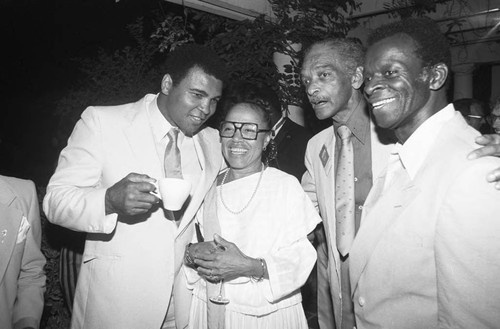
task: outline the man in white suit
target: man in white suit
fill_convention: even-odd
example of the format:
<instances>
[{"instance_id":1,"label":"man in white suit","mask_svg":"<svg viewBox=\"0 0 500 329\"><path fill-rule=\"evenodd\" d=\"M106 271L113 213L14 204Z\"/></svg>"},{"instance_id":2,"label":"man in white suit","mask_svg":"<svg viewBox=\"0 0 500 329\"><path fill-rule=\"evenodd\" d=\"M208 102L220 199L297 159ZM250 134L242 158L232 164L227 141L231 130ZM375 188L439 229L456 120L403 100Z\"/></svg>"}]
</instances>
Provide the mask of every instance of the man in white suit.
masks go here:
<instances>
[{"instance_id":1,"label":"man in white suit","mask_svg":"<svg viewBox=\"0 0 500 329\"><path fill-rule=\"evenodd\" d=\"M385 166L392 147L397 140L392 132L385 129L377 128L369 114L362 90L363 76L364 49L360 43L353 39L327 39L315 43L304 52L301 75L310 102L318 119L333 119L333 126L321 131L309 141L305 157L305 162L307 170L302 179L303 187L315 204L321 214L326 236L325 242L318 247L318 321L321 329L341 328L352 329L355 325L349 280L349 255L341 257L336 246L335 181L335 169L338 149L337 145L337 128L342 125L347 125L353 133L355 196L355 225L358 230L364 203L373 181ZM486 146L474 152L478 157L493 154L500 156L500 136L485 134L479 142ZM500 167L493 171L483 173L490 182L500 181ZM500 182L496 186L500 190Z\"/></svg>"},{"instance_id":2,"label":"man in white suit","mask_svg":"<svg viewBox=\"0 0 500 329\"><path fill-rule=\"evenodd\" d=\"M467 160L467 155L476 147L475 140L479 135L447 101L445 84L448 76L451 58L448 42L435 23L429 19L420 18L401 21L380 27L371 35L365 62L365 91L377 124L395 131L398 141L392 152L388 166L377 179L366 201L360 228L350 252L350 276L357 328L498 328L500 321L498 306L500 302L500 257L500 229L498 193L486 181L483 174L500 166L500 158L486 157L473 161Z\"/></svg>"},{"instance_id":3,"label":"man in white suit","mask_svg":"<svg viewBox=\"0 0 500 329\"><path fill-rule=\"evenodd\" d=\"M193 218L223 163L217 131L203 126L205 121L213 114L222 91L225 69L223 64L212 51L200 46L191 45L178 48L170 54L165 64L167 72L162 79L160 93L156 95L149 94L136 103L106 107L89 107L84 111L59 159L58 168L49 183L44 201L44 209L50 221L73 230L88 232L73 309L72 328L106 329L115 328L183 328L187 326L190 297L180 272L185 246L193 236ZM168 132L175 127L180 130L177 146L180 150L183 177L192 183L191 193L181 213L174 216L159 206L159 199L151 193L155 188L153 182L164 175L164 155L169 139Z\"/></svg>"},{"instance_id":4,"label":"man in white suit","mask_svg":"<svg viewBox=\"0 0 500 329\"><path fill-rule=\"evenodd\" d=\"M12 177L0 176L0 329L38 329L43 312L46 277L43 269L46 262L45 258L41 251L41 226L38 199L33 182Z\"/></svg>"}]
</instances>

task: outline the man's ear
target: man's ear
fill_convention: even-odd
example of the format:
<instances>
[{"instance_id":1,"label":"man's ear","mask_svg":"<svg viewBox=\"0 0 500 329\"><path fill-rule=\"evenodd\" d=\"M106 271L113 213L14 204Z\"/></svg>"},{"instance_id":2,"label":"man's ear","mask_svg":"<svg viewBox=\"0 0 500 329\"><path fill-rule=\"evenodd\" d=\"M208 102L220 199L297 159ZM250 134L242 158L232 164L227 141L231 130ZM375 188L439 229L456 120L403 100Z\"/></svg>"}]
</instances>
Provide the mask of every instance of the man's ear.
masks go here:
<instances>
[{"instance_id":1,"label":"man's ear","mask_svg":"<svg viewBox=\"0 0 500 329\"><path fill-rule=\"evenodd\" d=\"M354 74L351 79L351 84L354 89L358 90L363 84L364 80L363 73L363 69L365 69L361 66L357 66Z\"/></svg>"},{"instance_id":2,"label":"man's ear","mask_svg":"<svg viewBox=\"0 0 500 329\"><path fill-rule=\"evenodd\" d=\"M429 82L429 86L431 90L439 90L445 83L448 76L448 72L449 70L447 65L443 63L438 63L430 68L430 74L431 76Z\"/></svg>"},{"instance_id":3,"label":"man's ear","mask_svg":"<svg viewBox=\"0 0 500 329\"><path fill-rule=\"evenodd\" d=\"M168 95L173 84L173 81L170 75L169 74L165 74L163 77L161 84L161 93Z\"/></svg>"}]
</instances>

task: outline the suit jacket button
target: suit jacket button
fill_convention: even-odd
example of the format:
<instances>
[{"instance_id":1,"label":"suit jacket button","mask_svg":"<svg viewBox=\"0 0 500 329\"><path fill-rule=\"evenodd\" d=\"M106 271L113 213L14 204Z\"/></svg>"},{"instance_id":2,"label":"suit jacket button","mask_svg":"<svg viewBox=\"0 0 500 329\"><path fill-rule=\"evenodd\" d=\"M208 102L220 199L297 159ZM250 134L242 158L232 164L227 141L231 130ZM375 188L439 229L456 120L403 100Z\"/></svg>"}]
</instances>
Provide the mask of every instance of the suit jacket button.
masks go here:
<instances>
[{"instance_id":1,"label":"suit jacket button","mask_svg":"<svg viewBox=\"0 0 500 329\"><path fill-rule=\"evenodd\" d=\"M365 305L365 299L363 297L359 297L358 300L359 305L362 307Z\"/></svg>"}]
</instances>

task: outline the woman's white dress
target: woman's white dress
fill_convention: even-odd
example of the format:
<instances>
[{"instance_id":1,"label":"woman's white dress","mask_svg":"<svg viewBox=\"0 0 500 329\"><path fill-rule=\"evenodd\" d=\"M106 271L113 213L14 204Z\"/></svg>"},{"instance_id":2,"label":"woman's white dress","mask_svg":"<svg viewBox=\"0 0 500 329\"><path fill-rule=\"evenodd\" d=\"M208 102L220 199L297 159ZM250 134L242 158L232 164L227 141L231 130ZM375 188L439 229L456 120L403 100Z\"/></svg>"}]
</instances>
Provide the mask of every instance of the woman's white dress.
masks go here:
<instances>
[{"instance_id":1,"label":"woman's white dress","mask_svg":"<svg viewBox=\"0 0 500 329\"><path fill-rule=\"evenodd\" d=\"M265 258L270 278L257 282L246 277L241 277L231 281L224 282L224 294L230 301L225 310L225 328L252 328L308 329L307 323L301 303L300 287L305 283L316 261L316 251L307 238L307 234L311 232L321 220L312 203L295 177L274 168L266 168L254 198L246 209L241 213L236 215L226 210L220 199L221 186L217 186L217 215L221 229L221 235L225 240L235 243L245 255L255 258ZM194 270L184 267L189 288L193 290L193 296L190 314L190 328L207 328L207 301L205 281L198 276ZM250 199L259 178L261 172L224 184L222 192L225 203L233 211L242 209ZM201 210L196 219L203 225L203 215ZM213 237L204 237L208 241Z\"/></svg>"}]
</instances>

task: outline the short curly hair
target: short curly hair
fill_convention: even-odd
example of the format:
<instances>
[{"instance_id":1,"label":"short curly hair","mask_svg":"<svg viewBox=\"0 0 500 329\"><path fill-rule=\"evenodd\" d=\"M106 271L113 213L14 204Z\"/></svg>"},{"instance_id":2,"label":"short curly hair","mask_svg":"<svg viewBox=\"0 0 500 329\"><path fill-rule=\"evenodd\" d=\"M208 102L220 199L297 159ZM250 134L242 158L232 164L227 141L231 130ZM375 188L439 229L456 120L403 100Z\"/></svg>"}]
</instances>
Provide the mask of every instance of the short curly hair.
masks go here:
<instances>
[{"instance_id":1,"label":"short curly hair","mask_svg":"<svg viewBox=\"0 0 500 329\"><path fill-rule=\"evenodd\" d=\"M262 112L264 120L271 129L281 117L282 113L282 106L278 96L270 87L261 83L242 81L237 81L227 88L221 102L222 116L225 117L231 108L238 104L246 103L259 108Z\"/></svg>"},{"instance_id":2,"label":"short curly hair","mask_svg":"<svg viewBox=\"0 0 500 329\"><path fill-rule=\"evenodd\" d=\"M277 95L270 87L260 83L249 82L245 81L239 81L228 87L226 94L223 98L221 107L223 118L229 113L232 108L239 104L247 104L251 109L260 113L267 127L259 127L262 129L272 129L274 125L278 122L281 117L281 104ZM277 157L277 146L272 138L268 145L267 149L263 150L262 157L262 161L267 165Z\"/></svg>"},{"instance_id":3,"label":"short curly hair","mask_svg":"<svg viewBox=\"0 0 500 329\"><path fill-rule=\"evenodd\" d=\"M437 23L432 19L425 17L419 18L409 18L383 25L373 31L370 35L367 42L368 47L383 39L400 34L405 34L412 38L417 44L416 54L423 62L424 66L432 66L439 63L443 63L450 67L451 65L451 55L450 46L448 40L441 31Z\"/></svg>"},{"instance_id":4,"label":"short curly hair","mask_svg":"<svg viewBox=\"0 0 500 329\"><path fill-rule=\"evenodd\" d=\"M216 78L224 83L227 79L228 75L226 65L215 52L208 48L197 44L188 44L177 48L169 53L161 68L171 76L174 86L178 85L187 75L190 70L195 67L199 67L207 74Z\"/></svg>"},{"instance_id":5,"label":"short curly hair","mask_svg":"<svg viewBox=\"0 0 500 329\"><path fill-rule=\"evenodd\" d=\"M328 38L323 40L315 42L308 47L304 52L303 59L307 56L313 47L320 46L325 46L329 48L337 54L340 62L344 65L347 70L346 73L352 76L355 72L357 67L363 66L364 62L365 50L360 40L356 38Z\"/></svg>"}]
</instances>

